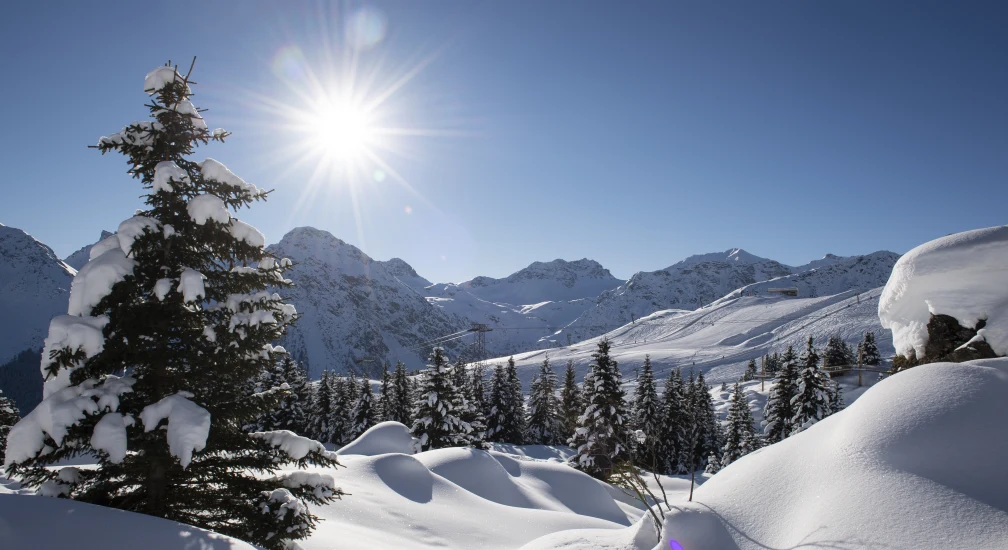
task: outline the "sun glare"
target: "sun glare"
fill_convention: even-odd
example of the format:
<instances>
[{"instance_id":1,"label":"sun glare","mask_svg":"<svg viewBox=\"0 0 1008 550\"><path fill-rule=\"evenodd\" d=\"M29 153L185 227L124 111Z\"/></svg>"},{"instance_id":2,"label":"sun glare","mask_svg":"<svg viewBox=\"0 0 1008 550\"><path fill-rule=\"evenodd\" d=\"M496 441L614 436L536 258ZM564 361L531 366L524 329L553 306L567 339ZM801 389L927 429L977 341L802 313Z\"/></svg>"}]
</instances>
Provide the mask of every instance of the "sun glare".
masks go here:
<instances>
[{"instance_id":1,"label":"sun glare","mask_svg":"<svg viewBox=\"0 0 1008 550\"><path fill-rule=\"evenodd\" d=\"M344 101L327 101L320 104L314 114L311 127L316 147L324 154L335 160L357 160L367 151L372 139L374 131L370 124L368 113L359 106Z\"/></svg>"}]
</instances>

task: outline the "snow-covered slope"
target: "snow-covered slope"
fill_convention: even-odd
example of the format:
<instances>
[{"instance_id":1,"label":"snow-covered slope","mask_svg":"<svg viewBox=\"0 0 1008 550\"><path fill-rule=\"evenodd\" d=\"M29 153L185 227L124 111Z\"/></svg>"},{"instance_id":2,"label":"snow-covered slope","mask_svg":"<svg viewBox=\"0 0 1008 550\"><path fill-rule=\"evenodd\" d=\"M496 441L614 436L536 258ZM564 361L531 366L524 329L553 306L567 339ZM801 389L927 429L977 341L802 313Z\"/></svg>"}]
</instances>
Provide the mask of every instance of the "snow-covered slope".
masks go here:
<instances>
[{"instance_id":1,"label":"snow-covered slope","mask_svg":"<svg viewBox=\"0 0 1008 550\"><path fill-rule=\"evenodd\" d=\"M21 230L0 224L0 364L5 363L18 353L29 348L41 349L51 317L67 312L70 284L76 271L60 260L50 248Z\"/></svg>"},{"instance_id":2,"label":"snow-covered slope","mask_svg":"<svg viewBox=\"0 0 1008 550\"><path fill-rule=\"evenodd\" d=\"M390 270L385 262L375 261L358 249L323 231L302 226L287 233L280 242L267 248L276 257L289 257L295 264L288 276L296 286L284 291L302 315L285 337L284 345L297 357L307 363L312 377L317 378L323 369L356 370L399 359L412 368L422 368L429 350L420 344L469 326L463 319L448 314L431 304L410 285L400 280L394 273L403 274L403 269ZM445 345L452 349L453 342Z\"/></svg>"},{"instance_id":3,"label":"snow-covered slope","mask_svg":"<svg viewBox=\"0 0 1008 550\"><path fill-rule=\"evenodd\" d=\"M1008 543L1008 476L1004 476L1004 464L1008 457L1008 439L999 436L1008 420L1008 358L958 363L937 363L917 367L880 382L848 408L785 440L746 456L728 466L695 491L694 504L674 503L662 541L655 549L667 549L671 538L690 549L841 548L1005 548Z\"/></svg>"},{"instance_id":4,"label":"snow-covered slope","mask_svg":"<svg viewBox=\"0 0 1008 550\"><path fill-rule=\"evenodd\" d=\"M724 252L691 256L665 269L652 272L639 272L624 284L599 296L595 307L589 309L566 329L575 341L588 338L660 310L675 309L694 309L741 289L757 292L776 287L798 287L800 296L811 297L854 289L865 290L883 285L898 255L890 252L877 252L869 255L845 258L829 255L820 260L795 268L751 254L740 249L731 249ZM764 285L751 285L772 280Z\"/></svg>"},{"instance_id":5,"label":"snow-covered slope","mask_svg":"<svg viewBox=\"0 0 1008 550\"><path fill-rule=\"evenodd\" d=\"M931 314L944 314L955 318L963 327L976 328L983 322L977 336L988 344L997 355L1008 355L1008 225L953 234L921 245L910 251L897 262L883 293L878 312L884 326L892 329L896 351L904 356L913 352L923 358L929 338L927 327Z\"/></svg>"},{"instance_id":6,"label":"snow-covered slope","mask_svg":"<svg viewBox=\"0 0 1008 550\"><path fill-rule=\"evenodd\" d=\"M75 270L80 270L89 261L91 248L95 245L113 234L103 230L99 239L93 243L85 246L72 253L64 259L64 262Z\"/></svg>"},{"instance_id":7,"label":"snow-covered slope","mask_svg":"<svg viewBox=\"0 0 1008 550\"><path fill-rule=\"evenodd\" d=\"M654 313L593 338L567 346L515 355L520 377L526 385L545 356L556 366L572 359L580 378L586 372L599 338L608 336L612 345L612 355L617 360L626 380L632 377L633 370L641 365L646 355L650 355L657 376L664 378L672 368L681 367L686 371L692 368L705 373L709 384L718 385L722 382L733 382L741 376L749 359L758 358L766 353L783 352L789 344L799 351L803 349L810 335L821 348L832 335L838 335L854 347L866 331L874 331L882 357L891 357L890 334L882 328L877 315L877 306L881 287L864 292L850 291L812 298L792 298L766 295L740 296L735 293L699 310L665 310ZM501 356L490 363L503 362L506 358Z\"/></svg>"}]
</instances>

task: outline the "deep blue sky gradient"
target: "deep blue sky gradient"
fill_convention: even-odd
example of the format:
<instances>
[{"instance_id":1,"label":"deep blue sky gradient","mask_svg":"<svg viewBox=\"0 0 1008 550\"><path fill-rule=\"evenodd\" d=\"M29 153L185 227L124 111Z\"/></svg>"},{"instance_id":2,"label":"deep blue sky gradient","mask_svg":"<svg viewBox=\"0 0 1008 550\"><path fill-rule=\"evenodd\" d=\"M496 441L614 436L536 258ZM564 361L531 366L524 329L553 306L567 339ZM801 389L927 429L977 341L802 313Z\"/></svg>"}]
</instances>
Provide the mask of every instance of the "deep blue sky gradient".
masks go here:
<instances>
[{"instance_id":1,"label":"deep blue sky gradient","mask_svg":"<svg viewBox=\"0 0 1008 550\"><path fill-rule=\"evenodd\" d=\"M804 263L828 252L845 255L888 249L899 252L947 233L1008 222L1008 4L1001 2L436 2L320 4L303 2L11 3L0 21L2 185L0 223L23 228L64 255L95 239L140 207L141 186L126 176L124 159L85 148L101 136L145 115L142 77L167 59L186 64L196 54L196 100L211 127L224 126L235 133L229 143L199 150L196 157L213 156L253 184L276 189L269 202L241 214L274 242L292 227L309 224L329 231L379 259L401 256L432 281L461 281L477 275L504 276L536 260L593 258L621 277L666 266L690 254L737 247L790 264ZM341 30L344 18L363 6L378 10L388 23L384 40L358 59L385 83L427 58L434 59L388 101L384 123L438 130L437 136L403 138L385 159L414 187L411 193L390 179L357 187L359 213L355 216L347 183L338 179L313 188L307 184L314 162L295 163L274 153L297 139L263 107L263 98L289 104L297 99L273 68L278 52L298 47L314 74L339 77L345 52Z\"/></svg>"}]
</instances>

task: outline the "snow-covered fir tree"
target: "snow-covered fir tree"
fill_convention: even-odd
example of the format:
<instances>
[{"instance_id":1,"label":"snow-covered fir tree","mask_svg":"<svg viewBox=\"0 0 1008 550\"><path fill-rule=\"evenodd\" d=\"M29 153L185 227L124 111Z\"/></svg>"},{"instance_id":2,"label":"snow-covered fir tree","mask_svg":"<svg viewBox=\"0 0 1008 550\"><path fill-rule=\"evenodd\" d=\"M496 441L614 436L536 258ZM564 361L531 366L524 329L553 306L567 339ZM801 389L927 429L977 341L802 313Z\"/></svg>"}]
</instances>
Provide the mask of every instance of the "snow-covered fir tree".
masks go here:
<instances>
[{"instance_id":1,"label":"snow-covered fir tree","mask_svg":"<svg viewBox=\"0 0 1008 550\"><path fill-rule=\"evenodd\" d=\"M756 359L754 358L750 358L746 370L743 375L742 380L747 381L754 380L757 376L758 373Z\"/></svg>"},{"instance_id":2,"label":"snow-covered fir tree","mask_svg":"<svg viewBox=\"0 0 1008 550\"><path fill-rule=\"evenodd\" d=\"M757 440L754 421L748 402L740 385L736 383L733 387L729 410L726 416L724 445L721 452L720 467L725 467L754 449Z\"/></svg>"},{"instance_id":3,"label":"snow-covered fir tree","mask_svg":"<svg viewBox=\"0 0 1008 550\"><path fill-rule=\"evenodd\" d=\"M469 443L468 439L471 427L463 421L455 407L456 399L451 370L442 348L434 348L427 367L420 375L420 387L416 409L413 415L416 419L412 427L413 435L419 438L423 450L427 450L453 446L464 446Z\"/></svg>"},{"instance_id":4,"label":"snow-covered fir tree","mask_svg":"<svg viewBox=\"0 0 1008 550\"><path fill-rule=\"evenodd\" d=\"M521 444L523 439L522 428L524 423L519 421L518 415L523 413L523 408L519 409L520 395L517 400L514 394L515 385L511 383L509 369L502 365L497 365L494 369L490 384L489 409L490 413L487 419L487 441L517 444Z\"/></svg>"},{"instance_id":5,"label":"snow-covered fir tree","mask_svg":"<svg viewBox=\"0 0 1008 550\"><path fill-rule=\"evenodd\" d=\"M377 409L375 400L370 386L370 382L367 377L362 377L351 414L352 420L349 432L349 441L355 439L377 423Z\"/></svg>"},{"instance_id":6,"label":"snow-covered fir tree","mask_svg":"<svg viewBox=\"0 0 1008 550\"><path fill-rule=\"evenodd\" d=\"M11 428L21 419L17 408L13 400L7 397L0 390L0 463L4 460L8 434Z\"/></svg>"},{"instance_id":7,"label":"snow-covered fir tree","mask_svg":"<svg viewBox=\"0 0 1008 550\"><path fill-rule=\"evenodd\" d=\"M525 421L526 415L524 395L522 389L522 385L517 373L517 369L513 357L509 357L506 370L508 389L508 398L511 403L510 410L514 412L512 418L514 433L514 440L510 442L517 444L524 444L524 435L526 431Z\"/></svg>"},{"instance_id":8,"label":"snow-covered fir tree","mask_svg":"<svg viewBox=\"0 0 1008 550\"><path fill-rule=\"evenodd\" d=\"M560 409L559 413L562 425L561 441L566 442L572 437L577 426L577 420L584 408L581 398L581 392L576 382L576 375L573 362L572 360L568 360L565 370L563 387L562 387L559 405Z\"/></svg>"},{"instance_id":9,"label":"snow-covered fir tree","mask_svg":"<svg viewBox=\"0 0 1008 550\"><path fill-rule=\"evenodd\" d=\"M644 443L635 445L635 461L651 469L655 469L658 462L657 447L661 435L662 405L658 396L649 355L647 355L639 372L633 398L631 430L642 430L645 437Z\"/></svg>"},{"instance_id":10,"label":"snow-covered fir tree","mask_svg":"<svg viewBox=\"0 0 1008 550\"><path fill-rule=\"evenodd\" d=\"M327 421L330 428L331 437L330 441L338 446L346 444L349 440L350 424L353 402L347 387L352 385L352 381L346 377L339 376L334 373L330 373L329 384L331 406L330 413Z\"/></svg>"},{"instance_id":11,"label":"snow-covered fir tree","mask_svg":"<svg viewBox=\"0 0 1008 550\"><path fill-rule=\"evenodd\" d=\"M559 403L556 395L557 383L556 375L546 357L540 367L539 371L535 376L530 388L526 433L526 444L557 445L563 443L562 436L563 427L559 413Z\"/></svg>"},{"instance_id":12,"label":"snow-covered fir tree","mask_svg":"<svg viewBox=\"0 0 1008 550\"><path fill-rule=\"evenodd\" d=\"M764 418L762 425L765 439L768 444L779 442L788 436L792 430L792 420L794 416L794 409L792 402L797 390L798 369L793 347L789 346L786 352L780 360L780 366L776 372L773 385L770 389L767 402L764 409Z\"/></svg>"},{"instance_id":13,"label":"snow-covered fir tree","mask_svg":"<svg viewBox=\"0 0 1008 550\"><path fill-rule=\"evenodd\" d=\"M824 351L823 356L824 366L834 367L849 364L850 360L850 350L842 338L838 336L831 336Z\"/></svg>"},{"instance_id":14,"label":"snow-covered fir tree","mask_svg":"<svg viewBox=\"0 0 1008 550\"><path fill-rule=\"evenodd\" d=\"M376 403L376 418L378 422L386 421L391 419L389 413L392 409L391 401L392 399L392 377L386 362L383 369L380 387Z\"/></svg>"},{"instance_id":15,"label":"snow-covered fir tree","mask_svg":"<svg viewBox=\"0 0 1008 550\"><path fill-rule=\"evenodd\" d=\"M793 411L791 426L791 434L803 430L832 413L831 397L833 383L828 374L819 367L819 355L813 344L813 338L809 337L806 349L800 358L801 368L797 379L795 395L791 399Z\"/></svg>"},{"instance_id":16,"label":"snow-covered fir tree","mask_svg":"<svg viewBox=\"0 0 1008 550\"><path fill-rule=\"evenodd\" d=\"M285 392L276 408L268 411L254 423L257 430L286 430L305 435L309 410L306 408L311 398L311 391L307 378L307 373L289 355L284 354L280 360L273 368L266 372L260 384L260 391L266 391L283 388Z\"/></svg>"},{"instance_id":17,"label":"snow-covered fir tree","mask_svg":"<svg viewBox=\"0 0 1008 550\"><path fill-rule=\"evenodd\" d=\"M629 458L627 435L629 424L617 362L610 357L610 342L604 337L593 354L590 367L592 375L591 388L585 388L586 408L579 418L577 430L570 444L576 447L577 453L571 460L575 467L601 480L606 480L617 464Z\"/></svg>"},{"instance_id":18,"label":"snow-covered fir tree","mask_svg":"<svg viewBox=\"0 0 1008 550\"><path fill-rule=\"evenodd\" d=\"M459 358L452 369L452 379L455 390L455 408L463 422L468 425L470 429L466 435L465 445L477 448L483 448L486 438L486 421L482 406L471 400L470 396L473 390L470 386L473 380L463 360Z\"/></svg>"},{"instance_id":19,"label":"snow-covered fir tree","mask_svg":"<svg viewBox=\"0 0 1008 550\"><path fill-rule=\"evenodd\" d=\"M710 391L701 372L697 374L695 381L691 385L691 391L688 399L693 409L691 417L695 424L694 428L696 431L694 460L700 460L694 467L705 467L709 456L720 453L722 436L720 423L717 419Z\"/></svg>"},{"instance_id":20,"label":"snow-covered fir tree","mask_svg":"<svg viewBox=\"0 0 1008 550\"><path fill-rule=\"evenodd\" d=\"M689 457L685 438L689 415L687 410L686 393L680 369L676 369L670 373L663 390L660 431L657 453L659 457L658 472L669 475L687 473L687 468Z\"/></svg>"},{"instance_id":21,"label":"snow-covered fir tree","mask_svg":"<svg viewBox=\"0 0 1008 550\"><path fill-rule=\"evenodd\" d=\"M875 366L879 365L881 358L878 348L875 341L875 334L867 330L861 343L861 356L863 364Z\"/></svg>"},{"instance_id":22,"label":"snow-covered fir tree","mask_svg":"<svg viewBox=\"0 0 1008 550\"><path fill-rule=\"evenodd\" d=\"M332 382L333 377L329 370L322 371L320 380L313 385L311 404L307 422L308 426L307 431L310 437L325 443L331 443L333 436L331 421L332 417L332 397L333 393Z\"/></svg>"},{"instance_id":23,"label":"snow-covered fir tree","mask_svg":"<svg viewBox=\"0 0 1008 550\"><path fill-rule=\"evenodd\" d=\"M321 445L284 431L250 433L242 428L278 404L283 391L254 392L256 382L286 351L272 346L296 317L296 309L270 290L291 284L283 275L291 262L266 255L264 235L234 215L267 195L214 159L191 160L196 146L226 139L228 132L209 129L191 100L191 83L170 66L157 68L145 77L151 120L132 123L117 133L101 138L96 147L103 153L125 154L129 171L145 188L144 208L120 224L116 233L91 248L90 260L73 279L67 315L53 318L41 363L45 381L43 402L10 430L5 463L7 474L51 494L179 521L239 538L265 548L283 548L287 541L308 537L318 519L303 505L329 503L339 494L330 477L277 474L281 464L332 466L337 464ZM97 458L97 466L62 476L58 462L87 454Z\"/></svg>"},{"instance_id":24,"label":"snow-covered fir tree","mask_svg":"<svg viewBox=\"0 0 1008 550\"><path fill-rule=\"evenodd\" d=\"M392 377L391 400L391 408L387 413L387 420L399 422L407 426L411 426L413 421L412 412L414 408L412 396L413 394L410 381L404 365L401 361L397 361Z\"/></svg>"},{"instance_id":25,"label":"snow-covered fir tree","mask_svg":"<svg viewBox=\"0 0 1008 550\"><path fill-rule=\"evenodd\" d=\"M467 381L466 392L468 398L476 409L482 412L484 426L486 425L487 401L485 382L485 368L482 362L476 362L471 370L470 376Z\"/></svg>"}]
</instances>

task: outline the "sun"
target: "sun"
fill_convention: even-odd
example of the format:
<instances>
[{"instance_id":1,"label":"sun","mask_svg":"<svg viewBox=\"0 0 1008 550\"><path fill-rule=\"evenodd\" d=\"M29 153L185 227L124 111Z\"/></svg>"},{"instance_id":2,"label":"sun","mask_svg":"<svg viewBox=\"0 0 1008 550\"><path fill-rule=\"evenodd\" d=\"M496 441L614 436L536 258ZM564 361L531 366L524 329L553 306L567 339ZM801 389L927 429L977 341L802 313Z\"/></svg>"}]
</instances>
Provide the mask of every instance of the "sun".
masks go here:
<instances>
[{"instance_id":1,"label":"sun","mask_svg":"<svg viewBox=\"0 0 1008 550\"><path fill-rule=\"evenodd\" d=\"M349 101L327 99L317 102L314 111L310 116L309 129L316 149L331 160L356 161L366 154L373 142L375 130L372 124L370 113L360 105L356 105Z\"/></svg>"}]
</instances>

